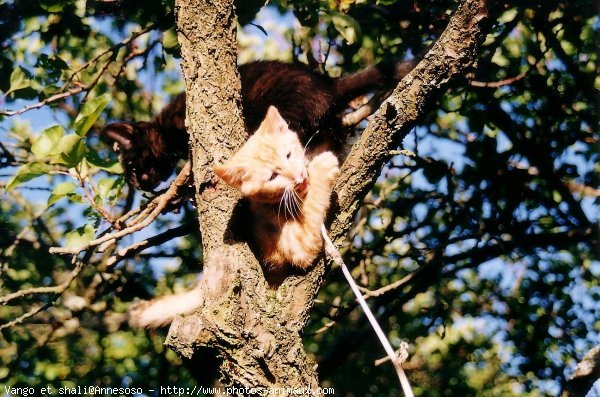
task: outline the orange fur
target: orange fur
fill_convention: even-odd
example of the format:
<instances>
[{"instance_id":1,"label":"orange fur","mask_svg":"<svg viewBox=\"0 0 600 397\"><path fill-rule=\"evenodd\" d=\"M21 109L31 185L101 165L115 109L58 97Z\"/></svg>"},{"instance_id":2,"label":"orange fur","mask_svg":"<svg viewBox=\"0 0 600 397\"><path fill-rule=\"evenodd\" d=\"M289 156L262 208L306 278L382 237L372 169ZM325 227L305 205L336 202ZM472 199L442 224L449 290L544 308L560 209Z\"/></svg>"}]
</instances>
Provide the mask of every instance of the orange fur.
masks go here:
<instances>
[{"instance_id":1,"label":"orange fur","mask_svg":"<svg viewBox=\"0 0 600 397\"><path fill-rule=\"evenodd\" d=\"M322 249L322 241L320 230L329 206L331 193L335 179L339 173L338 160L333 153L326 151L317 155L309 161L296 133L291 131L275 107L270 107L264 120L256 132L226 164L213 166L215 173L227 183L240 191L249 200L251 209L253 234L266 265L271 268L279 268L289 264L304 269L309 267Z\"/></svg>"}]
</instances>

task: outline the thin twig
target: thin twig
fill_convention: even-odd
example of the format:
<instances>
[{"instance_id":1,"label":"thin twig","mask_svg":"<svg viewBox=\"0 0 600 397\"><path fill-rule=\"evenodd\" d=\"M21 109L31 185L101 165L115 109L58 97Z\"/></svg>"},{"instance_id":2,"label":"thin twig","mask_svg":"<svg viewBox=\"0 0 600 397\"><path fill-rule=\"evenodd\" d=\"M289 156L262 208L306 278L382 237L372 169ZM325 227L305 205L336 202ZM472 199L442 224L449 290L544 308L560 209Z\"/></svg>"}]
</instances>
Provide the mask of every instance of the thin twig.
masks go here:
<instances>
[{"instance_id":1,"label":"thin twig","mask_svg":"<svg viewBox=\"0 0 600 397\"><path fill-rule=\"evenodd\" d=\"M62 88L60 92L34 104L26 106L18 110L10 111L4 110L0 110L0 115L10 116L19 115L31 110L40 108L50 103L65 99L77 94L84 92L88 93L98 82L101 77L106 71L112 62L116 59L117 51L122 47L127 45L138 37L152 30L158 26L159 22L157 22L132 35L132 36L104 51L86 63L72 74ZM71 84L74 77L83 70L95 63L102 57L107 54L111 54L110 58L102 67L93 79L87 84L83 84L67 90L67 87Z\"/></svg>"},{"instance_id":2,"label":"thin twig","mask_svg":"<svg viewBox=\"0 0 600 397\"><path fill-rule=\"evenodd\" d=\"M190 233L195 229L195 225L192 223L187 223L144 240L135 243L127 247L118 250L116 254L108 259L106 265L108 267L115 265L124 259L129 258L142 251L150 247L159 245L176 237L184 236Z\"/></svg>"},{"instance_id":3,"label":"thin twig","mask_svg":"<svg viewBox=\"0 0 600 397\"><path fill-rule=\"evenodd\" d=\"M330 258L342 268L342 271L370 323L396 370L402 388L406 397L414 397L410 384L406 375L401 366L399 358L397 354L392 347L365 300L350 273L337 249L329 237L326 228L322 224L321 232L325 242L325 249Z\"/></svg>"},{"instance_id":4,"label":"thin twig","mask_svg":"<svg viewBox=\"0 0 600 397\"><path fill-rule=\"evenodd\" d=\"M476 87L485 88L497 88L514 83L520 80L526 76L528 72L523 72L518 75L513 77L493 82L483 82L472 80L469 81L469 85Z\"/></svg>"},{"instance_id":5,"label":"thin twig","mask_svg":"<svg viewBox=\"0 0 600 397\"><path fill-rule=\"evenodd\" d=\"M2 142L0 142L0 149L2 150L3 154L3 155L6 159L6 164L8 164L16 162L16 160L15 158L10 151L6 148Z\"/></svg>"},{"instance_id":6,"label":"thin twig","mask_svg":"<svg viewBox=\"0 0 600 397\"><path fill-rule=\"evenodd\" d=\"M369 290L365 288L360 287L361 291L365 294L366 299L373 297L378 297L386 293L399 288L405 285L415 277L415 273L410 273L401 279L394 282L384 287L380 288L376 290Z\"/></svg>"},{"instance_id":7,"label":"thin twig","mask_svg":"<svg viewBox=\"0 0 600 397\"><path fill-rule=\"evenodd\" d=\"M404 342L401 342L400 347L398 350L398 358L402 364L404 362L408 356L408 343ZM375 360L374 365L378 366L392 359L388 356L385 356L385 357Z\"/></svg>"},{"instance_id":8,"label":"thin twig","mask_svg":"<svg viewBox=\"0 0 600 397\"><path fill-rule=\"evenodd\" d=\"M144 206L137 207L129 211L116 220L117 223L123 223L129 219L135 216L145 210L153 201L149 202Z\"/></svg>"},{"instance_id":9,"label":"thin twig","mask_svg":"<svg viewBox=\"0 0 600 397\"><path fill-rule=\"evenodd\" d=\"M105 55L109 53L114 53L121 48L130 44L134 40L144 34L156 28L160 22L155 22L138 32L120 42L108 49L102 52L95 57L88 61L73 73L67 81L64 86L62 91L69 85L76 75L96 62Z\"/></svg>"},{"instance_id":10,"label":"thin twig","mask_svg":"<svg viewBox=\"0 0 600 397\"><path fill-rule=\"evenodd\" d=\"M86 187L86 181L82 176L80 171L80 167L76 167L75 170L76 177L84 193L84 197L91 207L95 210L110 224L117 229L120 229L120 224L116 222L109 212L100 205L96 204L94 197L97 197L92 186L90 185L91 193Z\"/></svg>"},{"instance_id":11,"label":"thin twig","mask_svg":"<svg viewBox=\"0 0 600 397\"><path fill-rule=\"evenodd\" d=\"M93 79L87 84L83 85L79 85L66 91L50 96L39 102L31 105L26 106L18 110L12 111L1 110L0 115L10 116L19 115L31 110L40 108L50 103L67 98L80 93L90 91L97 84L101 77L108 68L110 64L115 60L111 57L103 66Z\"/></svg>"},{"instance_id":12,"label":"thin twig","mask_svg":"<svg viewBox=\"0 0 600 397\"><path fill-rule=\"evenodd\" d=\"M307 333L306 335L308 336L312 336L320 334L326 331L330 328L334 326L337 322L335 321L329 321L331 322L327 323L323 326L315 331L311 333Z\"/></svg>"},{"instance_id":13,"label":"thin twig","mask_svg":"<svg viewBox=\"0 0 600 397\"><path fill-rule=\"evenodd\" d=\"M83 268L84 262L74 257L73 260L76 264L75 268L71 272L67 278L64 282L58 285L50 287L43 287L31 288L24 290L20 290L11 294L0 297L0 305L4 305L15 299L20 298L31 295L48 294L60 294L66 290L70 285L73 280L77 277Z\"/></svg>"},{"instance_id":14,"label":"thin twig","mask_svg":"<svg viewBox=\"0 0 600 397\"><path fill-rule=\"evenodd\" d=\"M10 116L19 115L33 109L41 108L47 104L63 99L65 99L69 97L80 93L84 91L85 86L78 86L78 87L70 89L64 92L50 96L39 102L14 111L6 111L4 110L0 111L0 115Z\"/></svg>"},{"instance_id":15,"label":"thin twig","mask_svg":"<svg viewBox=\"0 0 600 397\"><path fill-rule=\"evenodd\" d=\"M44 310L52 305L52 303L47 303L38 306L32 309L20 316L14 319L7 323L3 324L0 325L0 331L4 329L9 328L15 325L19 324L28 318L32 317L41 311Z\"/></svg>"},{"instance_id":16,"label":"thin twig","mask_svg":"<svg viewBox=\"0 0 600 397\"><path fill-rule=\"evenodd\" d=\"M367 103L360 107L356 110L346 114L342 116L341 124L345 127L354 127L375 112L387 98L391 95L392 91L390 90L380 90L382 91L375 92L371 98Z\"/></svg>"},{"instance_id":17,"label":"thin twig","mask_svg":"<svg viewBox=\"0 0 600 397\"><path fill-rule=\"evenodd\" d=\"M169 187L165 193L155 198L151 204L146 209L130 222L128 226L119 231L112 234L107 234L91 241L79 247L71 248L54 247L50 248L50 253L61 254L76 254L91 247L98 246L107 242L111 242L138 231L150 225L169 203L178 193L179 187L184 185L188 181L191 174L191 166L189 161L181 171L173 183Z\"/></svg>"},{"instance_id":18,"label":"thin twig","mask_svg":"<svg viewBox=\"0 0 600 397\"><path fill-rule=\"evenodd\" d=\"M116 53L113 53L106 63L105 63L92 81L86 86L84 87L87 87L85 91L86 92L82 100L82 102L86 102L87 98L90 93L92 88L94 88L99 81L100 79L108 69L112 63L116 60Z\"/></svg>"}]
</instances>

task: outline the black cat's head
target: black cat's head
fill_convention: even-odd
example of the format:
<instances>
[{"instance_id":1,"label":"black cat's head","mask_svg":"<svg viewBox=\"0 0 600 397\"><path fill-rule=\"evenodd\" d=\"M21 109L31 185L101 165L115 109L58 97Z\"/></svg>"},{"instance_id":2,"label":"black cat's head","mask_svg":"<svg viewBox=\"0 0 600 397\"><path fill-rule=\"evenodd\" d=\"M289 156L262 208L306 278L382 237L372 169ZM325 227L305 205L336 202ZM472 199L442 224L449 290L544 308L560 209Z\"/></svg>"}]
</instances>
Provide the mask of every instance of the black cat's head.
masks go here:
<instances>
[{"instance_id":1,"label":"black cat's head","mask_svg":"<svg viewBox=\"0 0 600 397\"><path fill-rule=\"evenodd\" d=\"M127 180L136 188L147 191L151 191L162 181L170 176L174 167L173 161L169 158L166 143L154 124L149 122L137 122L133 123L115 123L107 125L102 131L101 136L113 143L118 154L119 159L124 169Z\"/></svg>"}]
</instances>

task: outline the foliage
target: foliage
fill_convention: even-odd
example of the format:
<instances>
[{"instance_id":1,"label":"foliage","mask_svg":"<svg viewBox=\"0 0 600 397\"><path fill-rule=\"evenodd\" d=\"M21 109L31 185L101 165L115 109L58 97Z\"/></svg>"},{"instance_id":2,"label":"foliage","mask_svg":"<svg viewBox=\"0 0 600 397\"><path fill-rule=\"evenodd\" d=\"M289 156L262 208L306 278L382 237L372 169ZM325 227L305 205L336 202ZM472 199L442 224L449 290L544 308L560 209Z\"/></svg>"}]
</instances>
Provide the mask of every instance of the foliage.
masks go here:
<instances>
[{"instance_id":1,"label":"foliage","mask_svg":"<svg viewBox=\"0 0 600 397\"><path fill-rule=\"evenodd\" d=\"M578 358L598 341L599 264L594 249L598 219L598 116L595 104L599 89L597 42L599 21L591 1L550 1L497 6L496 23L479 57L477 69L443 96L402 146L415 154L395 153L365 202L345 256L360 284L372 291L369 301L396 347L404 339L412 345L407 367L416 395L558 395ZM131 301L192 286L202 255L198 236L193 233L195 213L190 203L157 219L151 227L119 242L119 248L171 230L162 243L111 262L118 246L108 244L102 252L80 254L81 270L69 255L52 255L51 247L80 247L104 232L121 227L119 217L149 199L125 185L115 154L97 138L98 127L110 120L145 120L183 87L178 71L178 47L174 33L173 3L154 0L136 8L132 2L52 1L0 2L0 87L2 98L0 161L4 196L0 206L0 299L31 288L60 286L72 275L77 276L59 293L34 293L0 305L0 324L9 325L0 336L0 383L9 385L58 386L88 385L152 387L201 383L197 368L187 372L184 362L163 347L164 333L131 330L124 315ZM299 59L334 74L346 73L386 58L418 53L440 34L456 4L448 1L284 0L275 2L255 16L263 2L240 2L240 59ZM384 354L335 268L323 290L306 333L306 346L318 363L323 386L334 386L338 395L393 396L400 392L391 366L372 364ZM34 309L41 312L11 324Z\"/></svg>"}]
</instances>

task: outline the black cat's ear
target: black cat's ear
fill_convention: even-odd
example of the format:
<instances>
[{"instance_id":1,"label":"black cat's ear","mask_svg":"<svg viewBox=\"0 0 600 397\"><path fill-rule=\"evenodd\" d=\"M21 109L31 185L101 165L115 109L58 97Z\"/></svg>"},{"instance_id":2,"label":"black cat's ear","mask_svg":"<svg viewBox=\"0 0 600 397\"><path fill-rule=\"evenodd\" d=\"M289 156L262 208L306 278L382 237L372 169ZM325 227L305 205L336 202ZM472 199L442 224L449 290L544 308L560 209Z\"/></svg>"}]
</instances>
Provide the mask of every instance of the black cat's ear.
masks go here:
<instances>
[{"instance_id":1,"label":"black cat's ear","mask_svg":"<svg viewBox=\"0 0 600 397\"><path fill-rule=\"evenodd\" d=\"M122 150L129 150L132 148L132 144L131 137L133 133L134 128L132 124L126 123L113 123L104 127L101 133L101 135L105 137L111 141L118 144Z\"/></svg>"},{"instance_id":2,"label":"black cat's ear","mask_svg":"<svg viewBox=\"0 0 600 397\"><path fill-rule=\"evenodd\" d=\"M279 112L275 106L269 106L267 113L257 132L270 133L282 133L288 131L289 129L288 125Z\"/></svg>"}]
</instances>

